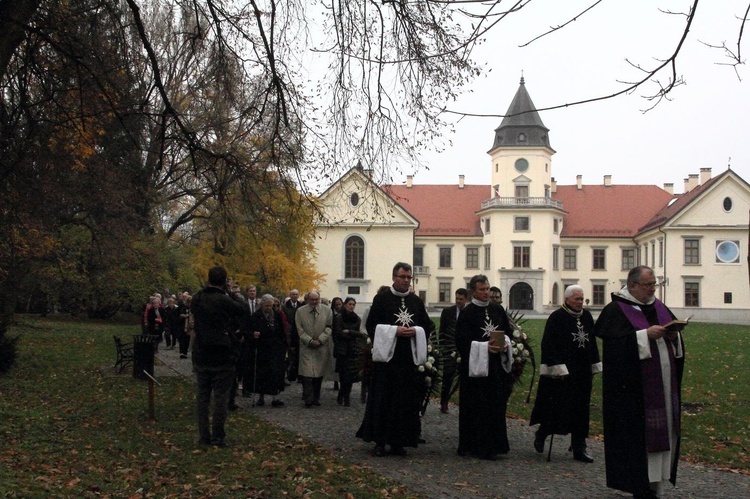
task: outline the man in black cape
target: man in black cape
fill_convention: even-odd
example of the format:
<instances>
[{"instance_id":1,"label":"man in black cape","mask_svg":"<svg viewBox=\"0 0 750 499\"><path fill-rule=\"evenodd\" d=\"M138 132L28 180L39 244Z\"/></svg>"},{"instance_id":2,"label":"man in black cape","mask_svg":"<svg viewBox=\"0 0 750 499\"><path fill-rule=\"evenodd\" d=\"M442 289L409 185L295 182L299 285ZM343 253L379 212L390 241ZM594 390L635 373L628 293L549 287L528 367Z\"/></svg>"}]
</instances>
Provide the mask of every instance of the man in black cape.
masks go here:
<instances>
[{"instance_id":1,"label":"man in black cape","mask_svg":"<svg viewBox=\"0 0 750 499\"><path fill-rule=\"evenodd\" d=\"M608 487L632 493L637 497L660 497L666 480L675 483L680 444L681 381L684 365L684 346L680 332L663 327L675 317L668 308L654 296L656 281L653 271L647 266L638 266L629 272L626 287L612 295L612 302L604 308L597 321L594 331L603 341L603 413L606 475Z\"/></svg>"},{"instance_id":2,"label":"man in black cape","mask_svg":"<svg viewBox=\"0 0 750 499\"><path fill-rule=\"evenodd\" d=\"M498 455L508 453L510 449L507 436L506 417L507 401L512 391L513 383L510 373L513 361L510 339L512 328L503 307L490 300L490 285L485 275L474 275L469 284L472 300L461 311L456 326L456 346L460 356L459 373L460 378L459 399L459 444L457 452L462 456L470 454L483 459L495 460Z\"/></svg>"},{"instance_id":3,"label":"man in black cape","mask_svg":"<svg viewBox=\"0 0 750 499\"><path fill-rule=\"evenodd\" d=\"M584 297L582 286L572 285L565 288L563 306L551 314L546 323L541 344L541 363L539 383L534 407L531 416L530 425L541 424L535 435L534 445L536 452L543 453L546 436L553 434L565 435L570 433L574 459L586 463L593 463L593 458L586 452L590 418L590 404L593 375L602 371L596 340L593 335L594 321L591 313L583 308Z\"/></svg>"},{"instance_id":4,"label":"man in black cape","mask_svg":"<svg viewBox=\"0 0 750 499\"><path fill-rule=\"evenodd\" d=\"M388 292L380 293L375 296L366 323L367 332L373 343L373 369L364 418L356 436L367 442L375 442L374 455L379 457L386 455L385 445L390 445L390 455L406 456L405 447L417 447L421 432L420 412L424 391L424 379L419 375L418 365L426 361L426 340L434 330L434 324L428 315L421 299L409 290L412 274L411 264L400 262L394 266L392 274L393 284Z\"/></svg>"}]
</instances>

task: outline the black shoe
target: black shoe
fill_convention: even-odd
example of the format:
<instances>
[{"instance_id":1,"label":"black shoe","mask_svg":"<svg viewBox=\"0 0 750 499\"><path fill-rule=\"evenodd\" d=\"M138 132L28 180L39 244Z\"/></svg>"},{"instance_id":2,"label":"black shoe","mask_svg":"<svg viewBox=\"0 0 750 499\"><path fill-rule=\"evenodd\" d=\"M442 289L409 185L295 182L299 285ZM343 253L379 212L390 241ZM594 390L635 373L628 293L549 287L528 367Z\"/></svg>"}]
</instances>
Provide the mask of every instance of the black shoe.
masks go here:
<instances>
[{"instance_id":1,"label":"black shoe","mask_svg":"<svg viewBox=\"0 0 750 499\"><path fill-rule=\"evenodd\" d=\"M265 402L263 398L262 398L258 400L255 405L259 407L261 407L265 405Z\"/></svg>"},{"instance_id":2,"label":"black shoe","mask_svg":"<svg viewBox=\"0 0 750 499\"><path fill-rule=\"evenodd\" d=\"M585 448L576 450L573 451L574 458L577 462L578 461L586 463L593 463L594 459L589 455L587 453Z\"/></svg>"},{"instance_id":3,"label":"black shoe","mask_svg":"<svg viewBox=\"0 0 750 499\"><path fill-rule=\"evenodd\" d=\"M381 457L385 456L385 449L383 445L376 445L372 451L372 455L376 457Z\"/></svg>"},{"instance_id":4,"label":"black shoe","mask_svg":"<svg viewBox=\"0 0 750 499\"><path fill-rule=\"evenodd\" d=\"M391 454L397 456L402 456L402 457L407 455L407 453L406 449L400 446L391 446Z\"/></svg>"},{"instance_id":5,"label":"black shoe","mask_svg":"<svg viewBox=\"0 0 750 499\"><path fill-rule=\"evenodd\" d=\"M537 431L535 435L534 443L533 443L535 451L540 454L544 452L544 448L546 437L545 435L540 435L538 431Z\"/></svg>"},{"instance_id":6,"label":"black shoe","mask_svg":"<svg viewBox=\"0 0 750 499\"><path fill-rule=\"evenodd\" d=\"M458 448L457 451L457 455L463 457L469 456L468 455L468 451L465 450L461 448Z\"/></svg>"},{"instance_id":7,"label":"black shoe","mask_svg":"<svg viewBox=\"0 0 750 499\"><path fill-rule=\"evenodd\" d=\"M217 447L226 447L227 445L224 439L212 438L210 444L211 445Z\"/></svg>"},{"instance_id":8,"label":"black shoe","mask_svg":"<svg viewBox=\"0 0 750 499\"><path fill-rule=\"evenodd\" d=\"M306 403L304 404L306 408L311 408L313 404L311 403Z\"/></svg>"},{"instance_id":9,"label":"black shoe","mask_svg":"<svg viewBox=\"0 0 750 499\"><path fill-rule=\"evenodd\" d=\"M239 407L236 403L233 403L229 404L228 408L230 411L234 411L238 409Z\"/></svg>"},{"instance_id":10,"label":"black shoe","mask_svg":"<svg viewBox=\"0 0 750 499\"><path fill-rule=\"evenodd\" d=\"M337 397L337 401L338 405L343 405L344 398L342 394L340 392Z\"/></svg>"},{"instance_id":11,"label":"black shoe","mask_svg":"<svg viewBox=\"0 0 750 499\"><path fill-rule=\"evenodd\" d=\"M180 354L180 358L183 359L185 359L189 357L185 354Z\"/></svg>"},{"instance_id":12,"label":"black shoe","mask_svg":"<svg viewBox=\"0 0 750 499\"><path fill-rule=\"evenodd\" d=\"M271 406L274 407L282 407L284 406L284 402L280 400L274 400L271 402Z\"/></svg>"},{"instance_id":13,"label":"black shoe","mask_svg":"<svg viewBox=\"0 0 750 499\"><path fill-rule=\"evenodd\" d=\"M211 439L209 438L199 438L198 443L199 445L203 445L207 446L211 445Z\"/></svg>"},{"instance_id":14,"label":"black shoe","mask_svg":"<svg viewBox=\"0 0 750 499\"><path fill-rule=\"evenodd\" d=\"M312 405L317 406L321 406L321 403L318 401L314 401L313 400Z\"/></svg>"}]
</instances>

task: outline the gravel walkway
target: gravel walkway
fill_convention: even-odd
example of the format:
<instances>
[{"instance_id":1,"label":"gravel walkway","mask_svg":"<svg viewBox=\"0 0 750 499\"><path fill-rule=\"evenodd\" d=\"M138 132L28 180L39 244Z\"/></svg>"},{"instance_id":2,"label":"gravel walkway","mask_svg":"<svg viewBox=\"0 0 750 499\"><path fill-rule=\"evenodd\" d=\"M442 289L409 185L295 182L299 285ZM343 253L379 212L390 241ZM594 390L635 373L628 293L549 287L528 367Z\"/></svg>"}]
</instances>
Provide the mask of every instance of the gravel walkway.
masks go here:
<instances>
[{"instance_id":1,"label":"gravel walkway","mask_svg":"<svg viewBox=\"0 0 750 499\"><path fill-rule=\"evenodd\" d=\"M415 449L409 448L407 457L374 458L369 454L373 446L354 437L364 414L364 406L359 401L359 385L354 385L351 408L338 406L331 382L324 382L320 407L305 409L301 399L301 384L293 383L280 397L286 404L281 408L272 408L268 402L264 407L251 407L251 399L238 399L241 410L252 411L258 416L330 449L345 461L366 466L376 473L399 482L415 493L432 498L498 497L515 498L606 498L630 497L626 494L606 488L605 479L603 443L589 440L589 453L596 459L593 464L577 463L567 451L570 438L557 436L553 448L551 462L546 462L546 455L536 454L532 445L534 429L521 420L507 420L511 452L494 463L456 456L458 419L458 407L452 406L448 415L440 413L438 405L430 405L422 422L424 444ZM678 473L678 488L667 487L666 498L735 498L750 497L750 476L727 472L682 461ZM156 355L163 365L157 366L156 375L179 374L193 379L191 359L179 359L177 350L167 350L162 347ZM227 426L231 435L231 424L231 416Z\"/></svg>"}]
</instances>

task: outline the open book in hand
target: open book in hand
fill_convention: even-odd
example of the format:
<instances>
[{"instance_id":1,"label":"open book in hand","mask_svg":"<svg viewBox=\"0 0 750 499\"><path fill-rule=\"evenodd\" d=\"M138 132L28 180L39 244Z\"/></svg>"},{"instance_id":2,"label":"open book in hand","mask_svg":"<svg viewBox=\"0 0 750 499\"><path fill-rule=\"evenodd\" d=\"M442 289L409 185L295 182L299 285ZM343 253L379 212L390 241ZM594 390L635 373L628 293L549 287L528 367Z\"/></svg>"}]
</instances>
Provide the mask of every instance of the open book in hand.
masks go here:
<instances>
[{"instance_id":1,"label":"open book in hand","mask_svg":"<svg viewBox=\"0 0 750 499\"><path fill-rule=\"evenodd\" d=\"M693 315L691 315L684 320L678 320L676 319L662 326L669 330L667 331L672 331L681 332L688 324Z\"/></svg>"}]
</instances>

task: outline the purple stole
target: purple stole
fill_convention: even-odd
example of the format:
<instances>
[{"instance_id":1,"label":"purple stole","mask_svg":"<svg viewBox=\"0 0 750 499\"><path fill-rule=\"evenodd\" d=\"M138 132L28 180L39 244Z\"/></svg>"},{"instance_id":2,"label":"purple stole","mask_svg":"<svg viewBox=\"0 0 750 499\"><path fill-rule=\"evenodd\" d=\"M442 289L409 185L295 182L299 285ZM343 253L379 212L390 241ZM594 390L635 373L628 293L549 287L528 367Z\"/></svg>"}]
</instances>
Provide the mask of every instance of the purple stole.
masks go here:
<instances>
[{"instance_id":1,"label":"purple stole","mask_svg":"<svg viewBox=\"0 0 750 499\"><path fill-rule=\"evenodd\" d=\"M649 340L651 359L640 360L644 400L646 437L647 452L670 451L667 417L659 351L655 340ZM680 414L674 357L675 353L671 341L665 341L669 357L671 379L672 415L675 431L679 432ZM636 330L648 329L650 325L643 311L623 302L617 302L628 320ZM665 324L673 320L666 307L661 301L656 300L653 305L656 311L659 324Z\"/></svg>"}]
</instances>

